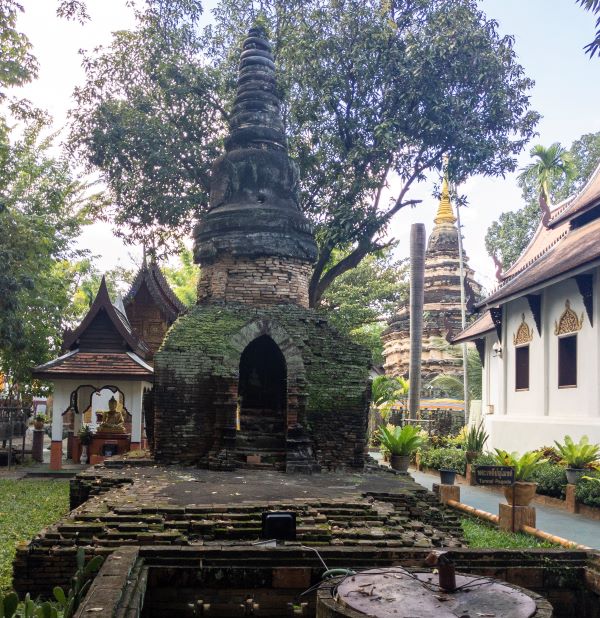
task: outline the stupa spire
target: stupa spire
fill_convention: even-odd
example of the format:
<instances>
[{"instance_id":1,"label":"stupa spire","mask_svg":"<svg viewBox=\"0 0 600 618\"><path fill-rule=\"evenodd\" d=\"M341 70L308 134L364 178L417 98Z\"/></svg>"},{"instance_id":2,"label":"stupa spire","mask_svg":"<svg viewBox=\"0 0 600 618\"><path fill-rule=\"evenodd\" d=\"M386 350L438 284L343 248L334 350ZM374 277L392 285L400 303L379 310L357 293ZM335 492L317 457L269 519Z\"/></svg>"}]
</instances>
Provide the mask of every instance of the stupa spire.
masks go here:
<instances>
[{"instance_id":1,"label":"stupa spire","mask_svg":"<svg viewBox=\"0 0 600 618\"><path fill-rule=\"evenodd\" d=\"M226 141L226 150L230 151L240 148L271 148L287 150L287 142L280 110L281 102L277 93L274 58L272 54L272 48L263 27L255 24L249 31L244 42L240 58L237 91L230 121L230 135Z\"/></svg>"},{"instance_id":2,"label":"stupa spire","mask_svg":"<svg viewBox=\"0 0 600 618\"><path fill-rule=\"evenodd\" d=\"M454 214L451 202L450 195L447 170L445 170L442 184L440 200L437 213L434 222L437 225L447 223L454 224L457 220Z\"/></svg>"}]
</instances>

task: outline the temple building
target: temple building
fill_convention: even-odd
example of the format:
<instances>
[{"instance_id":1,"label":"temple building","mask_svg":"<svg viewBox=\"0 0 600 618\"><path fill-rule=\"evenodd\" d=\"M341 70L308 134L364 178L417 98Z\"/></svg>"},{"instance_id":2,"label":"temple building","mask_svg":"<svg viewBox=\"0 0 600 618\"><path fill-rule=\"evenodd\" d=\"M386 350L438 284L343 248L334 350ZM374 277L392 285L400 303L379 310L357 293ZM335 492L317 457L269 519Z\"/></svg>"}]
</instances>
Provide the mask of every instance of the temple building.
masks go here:
<instances>
[{"instance_id":1,"label":"temple building","mask_svg":"<svg viewBox=\"0 0 600 618\"><path fill-rule=\"evenodd\" d=\"M474 341L483 356L483 417L490 436L488 446L521 451L551 445L569 435L576 440L586 434L592 442L600 443L600 394L598 378L600 367L600 305L598 297L598 279L600 272L600 165L581 191L553 207L545 207L542 220L528 245L514 264L501 273L498 288L479 304L480 318L454 339L454 343Z\"/></svg>"},{"instance_id":2,"label":"temple building","mask_svg":"<svg viewBox=\"0 0 600 618\"><path fill-rule=\"evenodd\" d=\"M33 377L53 382L53 397L51 469L61 469L64 454L75 462L81 458L81 446L78 434L83 424L89 424L96 434L89 448L89 463L98 463L109 455L144 447L145 439L143 407L144 395L152 389L154 372L151 361L168 328L185 309L181 302L177 299L155 263L148 265L145 261L124 301L111 301L104 277L97 294L86 316L76 329L65 331L62 346L64 354L58 358L35 368ZM63 440L67 434L67 448L63 450Z\"/></svg>"},{"instance_id":3,"label":"temple building","mask_svg":"<svg viewBox=\"0 0 600 618\"><path fill-rule=\"evenodd\" d=\"M239 65L238 87L224 152L213 164L209 208L195 229L195 259L201 266L197 305L175 323L155 357L155 390L154 456L157 461L196 464L218 469L254 466L309 472L325 467L363 467L369 399L369 352L343 337L309 306L308 288L317 249L310 224L301 211L298 199L298 169L288 155L271 47L262 29L254 27L244 42Z\"/></svg>"},{"instance_id":4,"label":"temple building","mask_svg":"<svg viewBox=\"0 0 600 618\"><path fill-rule=\"evenodd\" d=\"M459 249L458 229L450 198L448 180L444 176L438 210L434 220L435 226L429 238L425 259L424 280L424 318L422 360L422 377L424 386L439 374L462 374L462 357L449 347L448 340L462 330ZM384 370L387 375L407 377L410 357L410 334L409 329L410 313L408 304L400 308L397 314L390 319L388 327L383 333L384 355ZM468 258L463 254L467 296L479 296L482 287L473 279L474 272L468 265Z\"/></svg>"}]
</instances>

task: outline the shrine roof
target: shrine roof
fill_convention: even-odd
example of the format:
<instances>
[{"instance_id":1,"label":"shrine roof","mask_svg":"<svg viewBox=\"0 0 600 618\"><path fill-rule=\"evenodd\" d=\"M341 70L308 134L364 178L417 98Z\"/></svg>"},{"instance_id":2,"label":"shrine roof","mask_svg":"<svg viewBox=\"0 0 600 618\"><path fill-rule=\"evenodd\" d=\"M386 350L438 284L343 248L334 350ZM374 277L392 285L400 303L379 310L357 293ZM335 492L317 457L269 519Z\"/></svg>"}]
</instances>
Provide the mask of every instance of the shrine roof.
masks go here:
<instances>
[{"instance_id":1,"label":"shrine roof","mask_svg":"<svg viewBox=\"0 0 600 618\"><path fill-rule=\"evenodd\" d=\"M554 278L589 265L600 260L600 244L598 240L600 233L600 218L583 226L575 228L564 226L561 234L556 238L538 255L526 263L511 276L502 281L499 288L480 303L479 307L494 305L509 298L524 294L527 290L545 283Z\"/></svg>"},{"instance_id":2,"label":"shrine roof","mask_svg":"<svg viewBox=\"0 0 600 618\"><path fill-rule=\"evenodd\" d=\"M150 351L146 343L135 334L126 316L112 302L109 295L105 279L103 277L97 294L87 314L76 329L65 331L63 342L63 350L73 350L81 348L80 342L85 339L86 351L108 351L120 353L128 351L135 352L143 357L147 357Z\"/></svg>"},{"instance_id":3,"label":"shrine roof","mask_svg":"<svg viewBox=\"0 0 600 618\"><path fill-rule=\"evenodd\" d=\"M561 223L569 220L586 212L600 204L600 165L597 166L588 181L578 193L568 198L556 206L553 210L550 217L549 226L553 227Z\"/></svg>"},{"instance_id":4,"label":"shrine roof","mask_svg":"<svg viewBox=\"0 0 600 618\"><path fill-rule=\"evenodd\" d=\"M98 376L129 380L136 379L142 380L151 378L153 374L153 368L146 363L136 354L132 352L85 352L75 349L49 362L34 368L33 374L36 378L45 379L88 377L87 378Z\"/></svg>"},{"instance_id":5,"label":"shrine roof","mask_svg":"<svg viewBox=\"0 0 600 618\"><path fill-rule=\"evenodd\" d=\"M154 261L148 265L145 260L137 274L135 279L123 300L123 304L126 309L133 301L145 282L151 297L170 323L174 322L178 316L186 312L186 307L177 297L171 288L158 265Z\"/></svg>"},{"instance_id":6,"label":"shrine roof","mask_svg":"<svg viewBox=\"0 0 600 618\"><path fill-rule=\"evenodd\" d=\"M482 337L489 332L493 331L495 327L491 317L490 312L487 310L465 329L452 339L453 344L461 343L474 340Z\"/></svg>"}]
</instances>

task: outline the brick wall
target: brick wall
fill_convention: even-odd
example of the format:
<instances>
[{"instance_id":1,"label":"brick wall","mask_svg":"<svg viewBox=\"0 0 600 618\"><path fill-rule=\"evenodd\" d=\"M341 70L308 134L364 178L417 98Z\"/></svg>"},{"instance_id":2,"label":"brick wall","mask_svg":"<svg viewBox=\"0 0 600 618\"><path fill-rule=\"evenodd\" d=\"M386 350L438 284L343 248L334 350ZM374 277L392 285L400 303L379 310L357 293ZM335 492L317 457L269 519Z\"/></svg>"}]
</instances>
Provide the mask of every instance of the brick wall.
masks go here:
<instances>
[{"instance_id":1,"label":"brick wall","mask_svg":"<svg viewBox=\"0 0 600 618\"><path fill-rule=\"evenodd\" d=\"M198 286L198 301L221 300L229 302L241 302L259 306L265 306L290 302L308 308L308 286L313 267L305 261L290 258L270 257L235 258L226 254L213 264L203 265Z\"/></svg>"},{"instance_id":2,"label":"brick wall","mask_svg":"<svg viewBox=\"0 0 600 618\"><path fill-rule=\"evenodd\" d=\"M206 458L217 452L226 433L234 428L240 357L247 345L261 335L269 335L284 354L287 371L287 411L288 427L297 421L309 430L319 463L325 468L363 467L369 397L369 376L370 356L368 351L342 336L317 312L290 304L260 308L236 303L206 303L197 306L172 327L155 359L155 458L161 462L206 463Z\"/></svg>"}]
</instances>

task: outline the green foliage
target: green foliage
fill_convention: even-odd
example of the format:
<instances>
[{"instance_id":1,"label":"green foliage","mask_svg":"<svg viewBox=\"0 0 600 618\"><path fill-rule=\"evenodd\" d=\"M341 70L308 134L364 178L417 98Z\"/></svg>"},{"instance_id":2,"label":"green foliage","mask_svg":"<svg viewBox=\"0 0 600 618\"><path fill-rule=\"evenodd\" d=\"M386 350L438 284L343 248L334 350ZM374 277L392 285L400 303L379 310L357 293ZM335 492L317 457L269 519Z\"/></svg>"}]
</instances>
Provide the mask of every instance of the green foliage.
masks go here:
<instances>
[{"instance_id":1,"label":"green foliage","mask_svg":"<svg viewBox=\"0 0 600 618\"><path fill-rule=\"evenodd\" d=\"M563 463L572 468L583 468L593 463L599 459L600 455L600 445L596 444L590 444L588 436L583 436L576 444L570 436L566 435L562 444L555 441L556 448L562 459Z\"/></svg>"},{"instance_id":2,"label":"green foliage","mask_svg":"<svg viewBox=\"0 0 600 618\"><path fill-rule=\"evenodd\" d=\"M538 196L543 196L548 204L550 200L550 186L558 181L562 177L571 180L577 175L572 155L560 143L556 142L547 148L541 145L535 145L530 151L530 155L535 161L525 166L518 177L520 187L534 186Z\"/></svg>"},{"instance_id":3,"label":"green foliage","mask_svg":"<svg viewBox=\"0 0 600 618\"><path fill-rule=\"evenodd\" d=\"M482 393L482 366L480 356L476 349L469 348L467 354L467 365L468 387L470 399L481 399ZM440 374L431 380L428 386L442 392L448 397L462 400L464 397L464 386L462 374ZM462 357L462 350L460 346L452 346L444 341L440 343L440 349L457 357Z\"/></svg>"},{"instance_id":4,"label":"green foliage","mask_svg":"<svg viewBox=\"0 0 600 618\"><path fill-rule=\"evenodd\" d=\"M596 21L596 25L597 31L594 40L585 46L586 51L592 58L600 48L600 0L577 0L577 3L587 10L599 16Z\"/></svg>"},{"instance_id":5,"label":"green foliage","mask_svg":"<svg viewBox=\"0 0 600 618\"><path fill-rule=\"evenodd\" d=\"M413 425L406 425L403 427L383 426L379 428L379 439L382 446L392 455L409 456L416 452L417 449L424 444L424 438L420 435L421 429Z\"/></svg>"},{"instance_id":6,"label":"green foliage","mask_svg":"<svg viewBox=\"0 0 600 618\"><path fill-rule=\"evenodd\" d=\"M533 473L539 465L546 462L541 457L541 453L534 451L529 451L520 456L517 452L508 453L507 451L495 448L495 452L497 465L514 467L516 481L530 481Z\"/></svg>"},{"instance_id":7,"label":"green foliage","mask_svg":"<svg viewBox=\"0 0 600 618\"><path fill-rule=\"evenodd\" d=\"M600 473L592 473L581 478L576 486L575 492L577 500L589 506L600 507Z\"/></svg>"},{"instance_id":8,"label":"green foliage","mask_svg":"<svg viewBox=\"0 0 600 618\"><path fill-rule=\"evenodd\" d=\"M497 465L497 461L495 455L491 453L487 452L486 453L482 453L478 455L475 459L472 464L475 467L480 466Z\"/></svg>"},{"instance_id":9,"label":"green foliage","mask_svg":"<svg viewBox=\"0 0 600 618\"><path fill-rule=\"evenodd\" d=\"M382 246L390 221L398 211L410 204L409 191L428 171L441 168L442 154L450 154L452 177L457 183L474 174L500 175L514 168L515 156L532 136L538 115L528 109L531 83L516 60L512 38L499 36L496 23L486 18L474 0L422 0L381 4L380 0L270 0L260 3L261 21L271 34L278 64L278 78L291 151L300 167L302 208L315 225L320 252L311 283L311 306L317 306L330 283ZM220 0L214 10L214 26L199 28L200 4L189 0L148 0L138 13L135 31L115 33L110 47L97 49L85 58L86 84L77 91L71 147L89 167L100 170L114 198L103 214L133 229L132 239L154 237L159 245L189 229L192 219L208 207L209 165L222 150L222 141L234 94L240 41L256 17L256 7L245 0ZM332 265L336 249L345 253Z\"/></svg>"},{"instance_id":10,"label":"green foliage","mask_svg":"<svg viewBox=\"0 0 600 618\"><path fill-rule=\"evenodd\" d=\"M532 536L521 533L513 533L500 530L496 527L485 522L467 518L463 518L461 524L465 539L469 548L476 549L515 549L538 548L556 548L557 546L546 541L541 541Z\"/></svg>"},{"instance_id":11,"label":"green foliage","mask_svg":"<svg viewBox=\"0 0 600 618\"><path fill-rule=\"evenodd\" d=\"M83 547L79 547L77 551L77 570L72 579L70 587L67 596L61 587L55 587L53 591L54 596L62 612L62 618L72 618L88 591L94 576L103 564L104 558L101 556L94 556L86 564L85 559L85 551Z\"/></svg>"},{"instance_id":12,"label":"green foliage","mask_svg":"<svg viewBox=\"0 0 600 618\"><path fill-rule=\"evenodd\" d=\"M184 245L180 245L177 264L168 266L166 265L162 267L162 271L174 292L177 296L186 306L191 307L196 303L197 297L197 287L199 276L199 268L194 262L192 250L187 249Z\"/></svg>"},{"instance_id":13,"label":"green foliage","mask_svg":"<svg viewBox=\"0 0 600 618\"><path fill-rule=\"evenodd\" d=\"M481 453L489 437L484 428L483 421L482 421L476 426L474 425L470 427L466 435L464 446L466 451Z\"/></svg>"},{"instance_id":14,"label":"green foliage","mask_svg":"<svg viewBox=\"0 0 600 618\"><path fill-rule=\"evenodd\" d=\"M531 239L541 219L541 213L538 201L539 197L540 179L534 173L521 175L519 183L525 205L517 211L502 213L497 221L493 222L486 233L485 242L489 256L497 255L505 270L514 263ZM556 203L578 192L588 180L600 161L600 132L584 135L573 143L567 152L561 151L556 168L551 167L547 160L548 167L543 177L551 201ZM561 153L570 163L563 163L560 159ZM551 150L539 147L545 152ZM563 168L569 170L565 175ZM552 159L549 155L545 159Z\"/></svg>"},{"instance_id":15,"label":"green foliage","mask_svg":"<svg viewBox=\"0 0 600 618\"><path fill-rule=\"evenodd\" d=\"M106 271L100 271L89 256L76 261L64 262L64 277L70 283L69 288L71 299L69 310L68 320L71 326L77 326L86 314L97 294L103 275L105 278L110 297L114 300L120 295L125 294L135 275L134 271L119 266Z\"/></svg>"},{"instance_id":16,"label":"green foliage","mask_svg":"<svg viewBox=\"0 0 600 618\"><path fill-rule=\"evenodd\" d=\"M408 383L404 378L398 377L399 378L381 375L374 378L372 384L372 402L377 406L390 402L394 402L400 399L405 398L408 391Z\"/></svg>"},{"instance_id":17,"label":"green foliage","mask_svg":"<svg viewBox=\"0 0 600 618\"><path fill-rule=\"evenodd\" d=\"M94 436L94 432L91 425L83 424L80 429L78 433L78 437L82 445L90 445Z\"/></svg>"},{"instance_id":18,"label":"green foliage","mask_svg":"<svg viewBox=\"0 0 600 618\"><path fill-rule=\"evenodd\" d=\"M423 466L436 470L445 469L452 469L463 476L466 471L466 463L465 452L461 449L450 447L444 447L442 448L426 448L421 451L420 461Z\"/></svg>"},{"instance_id":19,"label":"green foliage","mask_svg":"<svg viewBox=\"0 0 600 618\"><path fill-rule=\"evenodd\" d=\"M323 295L320 306L330 323L353 340L370 348L373 356L373 364L380 366L383 362L383 347L380 334L385 329L385 320L392 316L397 307L407 301L408 294L407 265L402 261L394 261L392 257L392 248L389 247L372 255L367 256L354 268L337 277ZM335 251L332 258L333 265L350 252Z\"/></svg>"},{"instance_id":20,"label":"green foliage","mask_svg":"<svg viewBox=\"0 0 600 618\"><path fill-rule=\"evenodd\" d=\"M69 483L57 480L16 480L0 479L0 495L2 499L0 509L0 594L11 590L12 568L16 543L27 541L40 531L39 530L56 521L69 510Z\"/></svg>"},{"instance_id":21,"label":"green foliage","mask_svg":"<svg viewBox=\"0 0 600 618\"><path fill-rule=\"evenodd\" d=\"M564 499L565 495L565 489L567 482L566 475L564 467L548 462L539 465L532 473L530 481L538 483L537 493L554 497Z\"/></svg>"}]
</instances>

